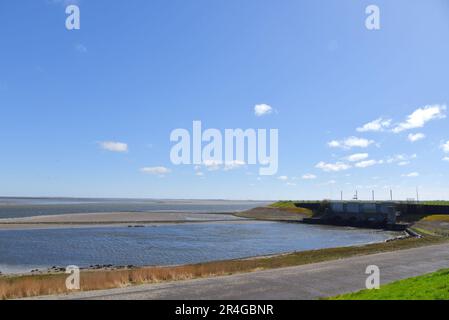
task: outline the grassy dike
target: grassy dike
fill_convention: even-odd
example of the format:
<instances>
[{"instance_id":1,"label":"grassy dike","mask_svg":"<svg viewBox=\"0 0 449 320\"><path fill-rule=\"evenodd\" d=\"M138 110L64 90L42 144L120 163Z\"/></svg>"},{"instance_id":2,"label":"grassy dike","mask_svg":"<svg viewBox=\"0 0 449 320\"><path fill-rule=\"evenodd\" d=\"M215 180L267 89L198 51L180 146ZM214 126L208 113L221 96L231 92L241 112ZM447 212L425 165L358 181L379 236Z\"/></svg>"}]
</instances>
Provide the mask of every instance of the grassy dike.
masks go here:
<instances>
[{"instance_id":1,"label":"grassy dike","mask_svg":"<svg viewBox=\"0 0 449 320\"><path fill-rule=\"evenodd\" d=\"M250 219L270 221L283 221L298 222L302 220L303 218L312 216L312 211L304 208L300 208L296 207L293 201L280 201L270 205L266 207L260 207L234 214L239 217Z\"/></svg>"},{"instance_id":2,"label":"grassy dike","mask_svg":"<svg viewBox=\"0 0 449 320\"><path fill-rule=\"evenodd\" d=\"M398 281L383 286L378 290L364 290L354 293L340 295L329 300L449 300L449 269L445 269L437 272L416 277Z\"/></svg>"},{"instance_id":3,"label":"grassy dike","mask_svg":"<svg viewBox=\"0 0 449 320\"><path fill-rule=\"evenodd\" d=\"M146 267L130 269L104 270L82 270L81 275L81 290L85 291L116 288L134 285L191 279L235 274L270 269L296 266L345 258L363 255L407 249L446 242L448 238L428 233L423 238L410 238L382 243L359 246L334 248L291 253L273 256L221 261L178 266L156 267ZM0 276L0 299L8 299L67 293L65 285L66 274L62 273L13 276ZM288 208L289 204L281 204L283 206Z\"/></svg>"}]
</instances>

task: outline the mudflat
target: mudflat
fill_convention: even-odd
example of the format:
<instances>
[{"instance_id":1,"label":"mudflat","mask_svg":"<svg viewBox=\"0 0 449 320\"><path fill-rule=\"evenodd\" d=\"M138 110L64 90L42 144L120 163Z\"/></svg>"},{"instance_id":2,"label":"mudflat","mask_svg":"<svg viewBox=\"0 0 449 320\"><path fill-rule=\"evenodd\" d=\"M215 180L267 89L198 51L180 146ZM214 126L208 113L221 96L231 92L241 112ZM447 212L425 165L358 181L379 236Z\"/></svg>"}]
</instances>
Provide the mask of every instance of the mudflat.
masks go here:
<instances>
[{"instance_id":1,"label":"mudflat","mask_svg":"<svg viewBox=\"0 0 449 320\"><path fill-rule=\"evenodd\" d=\"M27 229L65 228L70 227L105 226L115 225L115 226L159 224L164 223L187 223L208 222L231 221L239 221L244 220L230 214L212 213L214 214L200 213L172 212L109 212L107 213L95 213L67 214L43 216L37 216L22 218L16 218L0 219L0 230Z\"/></svg>"}]
</instances>

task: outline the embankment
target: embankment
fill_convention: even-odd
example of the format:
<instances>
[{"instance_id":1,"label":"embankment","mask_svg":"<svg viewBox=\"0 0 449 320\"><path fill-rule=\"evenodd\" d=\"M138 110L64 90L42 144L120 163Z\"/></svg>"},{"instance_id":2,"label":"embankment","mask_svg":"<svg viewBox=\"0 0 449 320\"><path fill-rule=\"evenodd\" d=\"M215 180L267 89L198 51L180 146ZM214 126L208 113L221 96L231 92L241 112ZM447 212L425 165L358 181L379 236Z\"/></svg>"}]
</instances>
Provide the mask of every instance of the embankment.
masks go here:
<instances>
[{"instance_id":1,"label":"embankment","mask_svg":"<svg viewBox=\"0 0 449 320\"><path fill-rule=\"evenodd\" d=\"M242 212L236 213L235 216L243 218L261 220L271 221L294 222L301 222L305 218L312 216L312 212L307 209L293 207L293 208L264 207L263 207L260 207Z\"/></svg>"}]
</instances>

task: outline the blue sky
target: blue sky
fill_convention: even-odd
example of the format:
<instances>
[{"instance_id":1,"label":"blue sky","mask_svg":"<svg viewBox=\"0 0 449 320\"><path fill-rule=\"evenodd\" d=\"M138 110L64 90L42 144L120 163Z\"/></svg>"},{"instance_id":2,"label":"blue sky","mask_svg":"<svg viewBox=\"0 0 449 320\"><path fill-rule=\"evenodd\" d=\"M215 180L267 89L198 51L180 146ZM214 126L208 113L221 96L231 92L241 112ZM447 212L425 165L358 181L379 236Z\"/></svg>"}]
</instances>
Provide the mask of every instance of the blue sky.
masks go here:
<instances>
[{"instance_id":1,"label":"blue sky","mask_svg":"<svg viewBox=\"0 0 449 320\"><path fill-rule=\"evenodd\" d=\"M0 2L0 196L54 196L261 199L304 199L339 198L341 189L349 199L357 188L361 198L370 198L373 188L378 199L388 198L391 187L397 199L414 198L417 186L423 199L449 199L449 193L449 120L445 106L449 103L449 3L444 0L348 1L337 0L247 1L179 1L27 0L17 1L8 0ZM259 177L257 166L245 165L229 170L172 165L170 161L170 132L177 128L191 128L193 120L200 120L205 128L274 128L279 130L279 170L277 175ZM71 3L79 4L81 12L81 30L65 29L65 6ZM365 29L365 9L370 3L380 7L381 30ZM253 109L262 103L271 106L272 112L258 117Z\"/></svg>"}]
</instances>

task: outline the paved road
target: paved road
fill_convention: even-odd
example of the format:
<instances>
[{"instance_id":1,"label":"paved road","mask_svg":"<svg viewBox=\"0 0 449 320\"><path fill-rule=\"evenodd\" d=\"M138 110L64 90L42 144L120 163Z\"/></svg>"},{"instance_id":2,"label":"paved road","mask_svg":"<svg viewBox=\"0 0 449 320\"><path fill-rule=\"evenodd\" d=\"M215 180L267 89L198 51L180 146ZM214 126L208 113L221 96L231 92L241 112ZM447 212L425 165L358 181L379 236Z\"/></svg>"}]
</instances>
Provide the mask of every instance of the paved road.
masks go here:
<instances>
[{"instance_id":1,"label":"paved road","mask_svg":"<svg viewBox=\"0 0 449 320\"><path fill-rule=\"evenodd\" d=\"M313 264L301 266L228 276L151 285L147 285L118 289L79 293L67 296L51 297L58 299L216 299L259 299L263 300L282 299L315 299L359 290L364 288L366 279L365 270L368 265L377 265L381 272L381 282L386 283L405 278L411 277L449 267L449 244L433 246L379 254L356 257L334 261Z\"/></svg>"}]
</instances>

